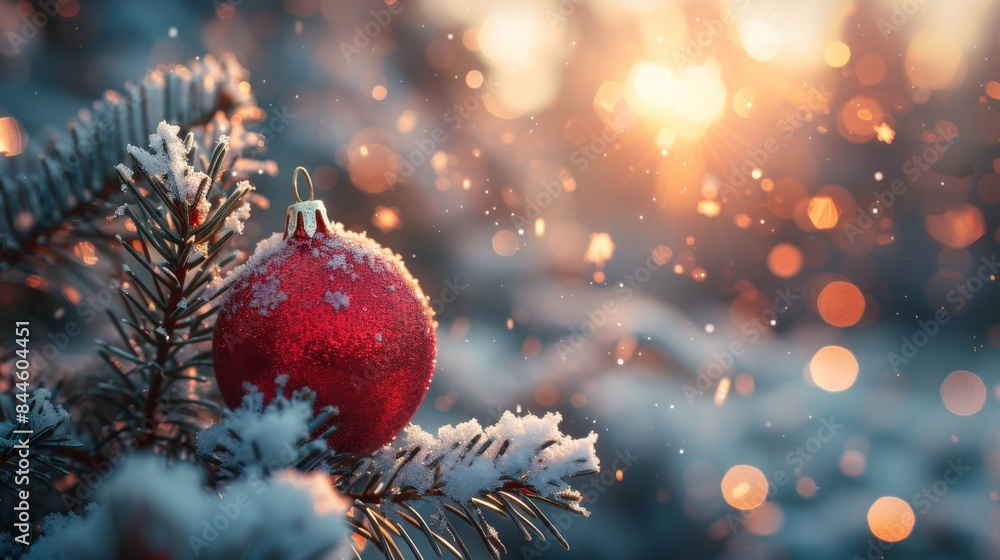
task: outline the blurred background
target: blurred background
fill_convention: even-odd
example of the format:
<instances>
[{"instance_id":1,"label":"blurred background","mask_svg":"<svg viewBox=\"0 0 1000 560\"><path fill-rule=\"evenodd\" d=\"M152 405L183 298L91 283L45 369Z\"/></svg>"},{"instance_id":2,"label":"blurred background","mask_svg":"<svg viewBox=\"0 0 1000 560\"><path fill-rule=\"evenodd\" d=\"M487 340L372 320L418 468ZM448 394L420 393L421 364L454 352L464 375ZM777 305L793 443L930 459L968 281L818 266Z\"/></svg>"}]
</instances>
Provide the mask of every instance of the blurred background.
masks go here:
<instances>
[{"instance_id":1,"label":"blurred background","mask_svg":"<svg viewBox=\"0 0 1000 560\"><path fill-rule=\"evenodd\" d=\"M577 437L596 430L603 473L581 483L590 517L561 519L573 550L505 535L510 558L1000 558L1000 348L998 228L1000 224L1000 5L986 0L775 1L583 0L333 0L136 2L62 0L39 3L5 0L0 5L0 150L6 157L25 151L108 90L142 78L147 69L210 54L235 53L267 118L256 127L279 173L258 177L254 214L241 241L245 249L282 227L293 167L307 166L332 217L401 253L438 313L438 371L416 421L427 429L472 418L493 424L504 410L563 413L565 431ZM43 294L46 287L7 273L3 290ZM90 250L76 253L87 267L118 266ZM50 368L54 378L79 369L79 361ZM63 317L38 314L54 330ZM82 339L75 350L85 357L94 348ZM92 339L108 327L95 320Z\"/></svg>"}]
</instances>

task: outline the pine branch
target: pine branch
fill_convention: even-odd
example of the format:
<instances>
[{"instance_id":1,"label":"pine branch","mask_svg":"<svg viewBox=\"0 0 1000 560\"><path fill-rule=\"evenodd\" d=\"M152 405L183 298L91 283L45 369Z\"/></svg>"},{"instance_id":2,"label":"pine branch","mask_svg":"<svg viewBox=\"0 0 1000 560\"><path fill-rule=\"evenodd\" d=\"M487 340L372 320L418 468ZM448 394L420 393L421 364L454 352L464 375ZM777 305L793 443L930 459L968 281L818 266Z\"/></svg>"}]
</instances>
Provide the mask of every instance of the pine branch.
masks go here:
<instances>
[{"instance_id":1,"label":"pine branch","mask_svg":"<svg viewBox=\"0 0 1000 560\"><path fill-rule=\"evenodd\" d=\"M69 462L64 459L65 454L82 447L72 430L69 413L57 403L59 388L34 387L30 394L13 390L17 381L12 368L6 382L7 388L0 397L0 491L5 495L4 502L16 503L22 490L44 489L53 497L60 497L61 493L57 488L58 481L68 474ZM13 511L8 510L1 513L0 517L8 527L14 523ZM30 449L30 465L26 472L21 461L22 449ZM18 414L18 405L26 406L27 414ZM37 495L31 499L37 508L41 500ZM13 361L6 358L2 361L13 366ZM18 399L15 394L24 395L25 400Z\"/></svg>"},{"instance_id":2,"label":"pine branch","mask_svg":"<svg viewBox=\"0 0 1000 560\"><path fill-rule=\"evenodd\" d=\"M248 475L273 475L285 469L293 469L303 472L319 471L334 476L350 475L355 460L352 454L337 454L326 442L336 427L328 427L337 413L337 409L329 406L315 411L315 393L307 389L296 390L289 396L284 395L287 376L279 376L276 382L276 395L265 406L263 394L255 388L248 392L239 408L223 411L220 421L198 434L198 457L215 469L214 481L216 485Z\"/></svg>"},{"instance_id":3,"label":"pine branch","mask_svg":"<svg viewBox=\"0 0 1000 560\"><path fill-rule=\"evenodd\" d=\"M439 557L443 548L459 559L472 558L469 549L452 525L452 519L458 519L473 529L492 559L498 560L506 550L496 530L487 520L486 513L509 520L526 541L550 535L568 550L569 544L539 506L546 506L585 516L590 515L580 504L582 497L565 483L566 479L597 473L600 465L593 448L596 434L580 439L571 439L558 431L559 415L517 417L507 411L496 425L483 429L474 421L442 428L435 437L411 425L398 440L378 452L368 466L339 481L338 488L354 500L354 510L347 520L357 534L368 540L388 559L404 558L396 539L400 539L417 558L422 557L404 526L411 526L422 533ZM428 523L412 504L426 502L432 506L432 522Z\"/></svg>"},{"instance_id":4,"label":"pine branch","mask_svg":"<svg viewBox=\"0 0 1000 560\"><path fill-rule=\"evenodd\" d=\"M110 413L111 424L98 423L94 453L101 454L106 446L151 449L177 457L193 457L197 432L218 413L218 406L202 397L196 385L208 380L199 374L209 363L203 359L211 336L210 320L218 310L217 294L208 294L202 289L205 281L236 260L235 255L216 265L210 256L219 254L236 233L242 231L242 220L249 216L249 205L244 201L254 187L244 180L227 189L223 167L230 149L228 136L218 139L210 158L197 158L197 140L192 132L181 141L178 127L162 122L150 138L148 151L130 145L127 150L136 173L121 163L115 168L123 189L133 201L118 209L138 236L130 242L118 236L118 242L135 266L123 265L126 279L120 292L125 315L119 318L121 344L98 341L100 356L111 366L112 378L98 377L79 402L86 414L100 411L105 418Z\"/></svg>"},{"instance_id":5,"label":"pine branch","mask_svg":"<svg viewBox=\"0 0 1000 560\"><path fill-rule=\"evenodd\" d=\"M404 548L417 558L423 558L412 532L421 533L436 555L450 554L460 559L472 558L469 548L452 524L456 520L472 528L492 558L499 559L505 548L498 533L486 518L494 515L511 522L525 540L553 538L565 548L570 546L542 507L585 516L590 514L581 506L582 496L568 485L565 480L599 472L599 461L594 450L597 434L574 440L559 431L559 414L518 417L507 411L497 424L483 429L476 421L440 428L436 437L411 424L393 444L386 445L372 457L357 459L347 454L335 454L328 446L329 429L323 430L336 417L333 408L314 411L315 395L307 388L285 395L286 376L278 376L276 396L265 404L263 393L252 387L238 409L224 412L220 421L197 436L199 456L214 472L213 483L220 488L246 477L274 476L284 470L318 471L328 475L334 488L353 503L345 518L350 529L389 559L404 559ZM419 513L423 503L431 509L429 519Z\"/></svg>"},{"instance_id":6,"label":"pine branch","mask_svg":"<svg viewBox=\"0 0 1000 560\"><path fill-rule=\"evenodd\" d=\"M78 230L73 235L100 233L91 219L94 206L113 197L119 185L112 165L124 157L123 147L128 144L142 144L161 120L182 125L202 136L227 133L235 127L228 116L240 115L235 126L244 120L252 122L261 118L262 114L245 84L247 73L231 54L216 59L210 55L201 60L150 71L140 84L127 84L123 93L109 91L88 110L81 111L78 118L71 120L65 133L51 141L36 159L26 156L0 159L0 272L36 257L54 263L60 260L58 255L46 247L53 234L70 227L71 221Z\"/></svg>"}]
</instances>

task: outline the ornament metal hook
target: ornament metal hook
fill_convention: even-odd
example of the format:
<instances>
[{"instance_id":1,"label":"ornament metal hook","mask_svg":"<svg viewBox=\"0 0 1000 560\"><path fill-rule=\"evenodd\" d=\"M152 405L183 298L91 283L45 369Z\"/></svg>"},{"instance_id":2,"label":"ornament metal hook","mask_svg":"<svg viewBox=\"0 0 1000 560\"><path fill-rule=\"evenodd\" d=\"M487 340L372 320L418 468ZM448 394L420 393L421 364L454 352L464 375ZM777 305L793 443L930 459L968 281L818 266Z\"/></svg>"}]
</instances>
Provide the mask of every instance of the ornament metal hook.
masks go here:
<instances>
[{"instance_id":1,"label":"ornament metal hook","mask_svg":"<svg viewBox=\"0 0 1000 560\"><path fill-rule=\"evenodd\" d=\"M298 191L298 176L300 172L304 174L308 184L309 201L314 200L314 185L311 177L308 171L303 166L299 166L294 169L292 179L294 195L297 203L303 202Z\"/></svg>"},{"instance_id":2,"label":"ornament metal hook","mask_svg":"<svg viewBox=\"0 0 1000 560\"><path fill-rule=\"evenodd\" d=\"M308 171L303 167L299 166L293 171L292 180L293 191L296 203L289 206L286 213L285 232L284 238L288 239L293 236L300 235L299 223L301 225L301 235L311 238L319 231L326 233L332 231L324 203L320 200L315 200L314 184ZM309 199L303 202L298 189L298 181L300 172L305 176L308 186Z\"/></svg>"}]
</instances>

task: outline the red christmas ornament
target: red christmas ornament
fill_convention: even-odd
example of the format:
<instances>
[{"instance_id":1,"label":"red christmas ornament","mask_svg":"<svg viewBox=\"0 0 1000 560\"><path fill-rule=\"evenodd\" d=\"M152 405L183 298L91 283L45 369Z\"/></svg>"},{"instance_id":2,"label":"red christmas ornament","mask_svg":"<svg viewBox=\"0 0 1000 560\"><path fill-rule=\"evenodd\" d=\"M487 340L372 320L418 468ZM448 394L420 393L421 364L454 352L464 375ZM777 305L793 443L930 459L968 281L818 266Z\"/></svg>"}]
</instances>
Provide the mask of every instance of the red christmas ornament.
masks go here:
<instances>
[{"instance_id":1,"label":"red christmas ornament","mask_svg":"<svg viewBox=\"0 0 1000 560\"><path fill-rule=\"evenodd\" d=\"M366 455L387 443L408 423L428 391L435 364L435 323L426 297L399 257L364 235L345 230L342 224L329 222L322 201L313 200L313 181L302 167L293 173L293 186L300 170L306 174L311 199L302 203L295 184L296 203L288 207L285 231L261 242L247 263L227 278L231 284L216 323L214 338L214 365L219 389L228 407L237 408L246 392L245 384L255 385L269 399L274 396L276 376L288 374L287 390L307 387L317 394L316 406L334 405L340 410L332 422L338 427L328 441L336 451Z\"/></svg>"}]
</instances>

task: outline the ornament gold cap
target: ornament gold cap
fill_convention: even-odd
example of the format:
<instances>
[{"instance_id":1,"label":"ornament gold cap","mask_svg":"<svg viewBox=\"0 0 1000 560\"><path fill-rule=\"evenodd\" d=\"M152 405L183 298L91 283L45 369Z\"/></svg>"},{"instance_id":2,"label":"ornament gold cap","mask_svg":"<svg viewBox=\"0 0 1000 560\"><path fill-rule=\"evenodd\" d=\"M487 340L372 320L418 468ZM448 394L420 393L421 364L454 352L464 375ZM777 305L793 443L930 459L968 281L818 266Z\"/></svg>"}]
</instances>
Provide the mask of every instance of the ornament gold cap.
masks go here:
<instances>
[{"instance_id":1,"label":"ornament gold cap","mask_svg":"<svg viewBox=\"0 0 1000 560\"><path fill-rule=\"evenodd\" d=\"M296 203L289 206L286 212L286 219L284 239L296 236L314 237L317 231L329 233L331 228L324 202L314 199L314 184L308 171L303 167L299 166L293 171L292 184ZM300 172L305 176L308 186L309 199L304 202L301 198L298 191L298 176Z\"/></svg>"}]
</instances>

